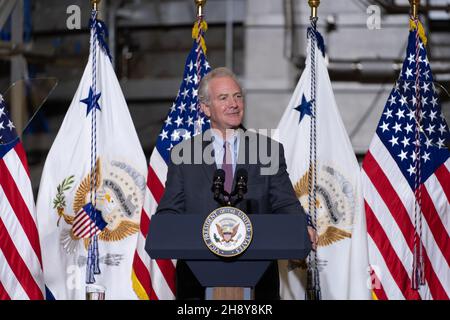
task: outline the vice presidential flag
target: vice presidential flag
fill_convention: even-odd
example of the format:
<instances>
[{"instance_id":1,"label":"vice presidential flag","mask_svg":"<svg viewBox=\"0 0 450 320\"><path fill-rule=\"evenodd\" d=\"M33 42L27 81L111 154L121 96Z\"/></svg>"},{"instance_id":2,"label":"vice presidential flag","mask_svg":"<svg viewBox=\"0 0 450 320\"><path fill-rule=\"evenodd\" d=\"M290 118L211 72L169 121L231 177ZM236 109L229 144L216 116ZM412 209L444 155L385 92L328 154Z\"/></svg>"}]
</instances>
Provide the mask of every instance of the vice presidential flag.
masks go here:
<instances>
[{"instance_id":1,"label":"vice presidential flag","mask_svg":"<svg viewBox=\"0 0 450 320\"><path fill-rule=\"evenodd\" d=\"M442 114L438 97L426 51L424 37L420 37L413 21L414 29L410 31L407 50L401 73L387 101L368 151L363 162L363 180L370 262L373 272L373 287L375 296L379 299L448 299L450 295L450 165L450 152L444 143L450 138L449 129ZM416 280L422 279L423 285L416 286L418 290L413 289Z\"/></svg>"},{"instance_id":2,"label":"vice presidential flag","mask_svg":"<svg viewBox=\"0 0 450 320\"><path fill-rule=\"evenodd\" d=\"M36 221L36 212L26 156L25 152L17 134L14 125L8 115L7 108L2 96L0 94L0 300L38 300L44 298L44 291L41 252Z\"/></svg>"},{"instance_id":3,"label":"vice presidential flag","mask_svg":"<svg viewBox=\"0 0 450 320\"><path fill-rule=\"evenodd\" d=\"M315 190L307 190L314 169L316 171L316 208L318 241L317 258L322 299L370 299L370 291L367 285L368 275L368 264L365 220L359 166L336 104L323 54L324 47L321 35L309 27L308 35L317 39L314 46L309 41L305 68L278 126L280 142L284 145L288 171L297 196L305 211L309 211L308 198ZM281 294L282 299L305 299L307 262L294 260L280 262ZM312 86L315 81L316 87L315 99L316 109L316 135L312 134L313 107ZM316 144L316 152L309 146ZM316 162L312 160L315 154Z\"/></svg>"},{"instance_id":4,"label":"vice presidential flag","mask_svg":"<svg viewBox=\"0 0 450 320\"><path fill-rule=\"evenodd\" d=\"M103 36L106 30L103 24L93 15L91 22L91 53L81 81L59 131L46 159L39 190L37 205L39 228L42 244L45 283L48 289L47 299L85 299L86 283L92 283L105 287L105 299L137 299L131 280L132 260L139 230L141 212L144 196L147 171L146 161L125 100L111 63Z\"/></svg>"},{"instance_id":5,"label":"vice presidential flag","mask_svg":"<svg viewBox=\"0 0 450 320\"><path fill-rule=\"evenodd\" d=\"M133 286L141 299L162 300L175 299L175 267L176 261L166 260L153 260L145 250L145 242L151 221L151 217L155 212L164 191L171 149L177 144L209 128L209 123L199 108L198 95L198 88L201 78L211 70L205 55L206 51L203 35L207 28L206 22L200 19L194 26L192 35L194 39L193 46L186 60L182 82L177 96L165 120L158 137L156 146L151 155L148 171L147 185L145 189L145 197L141 220L141 227L133 264Z\"/></svg>"}]
</instances>

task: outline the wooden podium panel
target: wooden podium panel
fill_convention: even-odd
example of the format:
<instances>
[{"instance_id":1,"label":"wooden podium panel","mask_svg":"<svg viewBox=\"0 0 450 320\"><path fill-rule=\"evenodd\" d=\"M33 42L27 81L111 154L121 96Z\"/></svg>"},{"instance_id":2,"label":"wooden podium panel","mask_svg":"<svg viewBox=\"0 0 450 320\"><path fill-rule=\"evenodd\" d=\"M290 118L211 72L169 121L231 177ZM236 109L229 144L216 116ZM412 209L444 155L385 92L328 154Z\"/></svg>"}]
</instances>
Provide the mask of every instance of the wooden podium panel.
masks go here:
<instances>
[{"instance_id":1,"label":"wooden podium panel","mask_svg":"<svg viewBox=\"0 0 450 320\"><path fill-rule=\"evenodd\" d=\"M217 288L213 288L213 300L244 300L244 290L243 288L233 287L215 287Z\"/></svg>"},{"instance_id":2,"label":"wooden podium panel","mask_svg":"<svg viewBox=\"0 0 450 320\"><path fill-rule=\"evenodd\" d=\"M214 287L210 288L207 288L206 296L206 300L254 300L253 294L253 290L251 288L231 287Z\"/></svg>"}]
</instances>

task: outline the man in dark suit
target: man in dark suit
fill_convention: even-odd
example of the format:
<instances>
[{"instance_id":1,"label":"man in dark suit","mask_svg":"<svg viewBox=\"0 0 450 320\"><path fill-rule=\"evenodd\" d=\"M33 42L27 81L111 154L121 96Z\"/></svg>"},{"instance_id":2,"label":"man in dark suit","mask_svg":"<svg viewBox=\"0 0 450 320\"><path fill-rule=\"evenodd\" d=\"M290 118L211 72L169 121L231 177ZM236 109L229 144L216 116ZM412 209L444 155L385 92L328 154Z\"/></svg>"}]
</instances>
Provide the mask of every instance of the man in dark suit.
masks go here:
<instances>
[{"instance_id":1,"label":"man in dark suit","mask_svg":"<svg viewBox=\"0 0 450 320\"><path fill-rule=\"evenodd\" d=\"M192 213L206 216L220 206L214 199L211 189L214 173L219 167L225 171L225 189L230 192L236 182L234 175L241 167L248 172L248 192L237 207L248 214L258 213L269 214L284 213L303 214L307 218L296 196L288 175L282 145L263 135L244 130L241 124L245 108L242 90L234 74L226 68L216 68L203 78L199 87L199 97L201 108L210 121L212 129L179 144L172 149L165 190L156 213ZM205 291L184 261L178 260L176 270L176 291L177 299L204 299ZM279 300L279 278L277 261L273 261L255 288L255 299ZM316 235L313 229L307 228L315 248Z\"/></svg>"}]
</instances>

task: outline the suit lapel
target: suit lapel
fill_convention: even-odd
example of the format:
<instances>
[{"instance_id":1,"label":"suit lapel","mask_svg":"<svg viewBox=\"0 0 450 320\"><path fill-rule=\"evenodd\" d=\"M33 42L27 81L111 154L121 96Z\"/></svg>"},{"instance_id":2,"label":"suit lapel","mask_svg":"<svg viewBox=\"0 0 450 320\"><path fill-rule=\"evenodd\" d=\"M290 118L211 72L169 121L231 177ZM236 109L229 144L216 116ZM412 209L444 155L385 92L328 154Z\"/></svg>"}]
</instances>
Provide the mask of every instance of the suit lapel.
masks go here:
<instances>
[{"instance_id":1,"label":"suit lapel","mask_svg":"<svg viewBox=\"0 0 450 320\"><path fill-rule=\"evenodd\" d=\"M203 166L204 172L205 173L208 180L208 182L212 184L214 176L214 172L216 171L217 167L215 163L213 164L206 164Z\"/></svg>"},{"instance_id":2,"label":"suit lapel","mask_svg":"<svg viewBox=\"0 0 450 320\"><path fill-rule=\"evenodd\" d=\"M204 173L206 174L207 179L210 184L212 184L214 176L214 172L216 171L217 167L217 166L214 160L213 164L208 164L204 163L204 165L202 165ZM211 132L208 130L203 133L204 137L202 141L202 158L203 156L206 148L209 147L213 147L209 145L212 143L211 136ZM212 150L212 154L213 160L214 158L214 150Z\"/></svg>"}]
</instances>

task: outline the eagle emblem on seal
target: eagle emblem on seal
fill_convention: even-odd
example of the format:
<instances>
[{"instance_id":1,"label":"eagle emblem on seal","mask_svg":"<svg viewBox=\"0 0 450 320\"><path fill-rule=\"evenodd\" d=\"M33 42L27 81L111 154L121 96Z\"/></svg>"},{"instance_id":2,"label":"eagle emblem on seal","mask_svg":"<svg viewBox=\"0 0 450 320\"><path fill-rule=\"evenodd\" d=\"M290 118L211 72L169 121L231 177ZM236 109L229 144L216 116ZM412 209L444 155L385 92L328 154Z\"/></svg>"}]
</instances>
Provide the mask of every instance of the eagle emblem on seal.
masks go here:
<instances>
[{"instance_id":1,"label":"eagle emblem on seal","mask_svg":"<svg viewBox=\"0 0 450 320\"><path fill-rule=\"evenodd\" d=\"M236 235L239 228L239 223L234 226L227 225L221 226L220 224L216 223L216 227L221 239L218 241L227 243L231 242L235 242L237 240L233 240L233 239Z\"/></svg>"},{"instance_id":2,"label":"eagle emblem on seal","mask_svg":"<svg viewBox=\"0 0 450 320\"><path fill-rule=\"evenodd\" d=\"M316 200L317 224L316 228L319 236L318 245L320 247L328 246L351 237L351 229L353 225L355 206L355 198L353 188L349 181L347 181L343 175L333 168L328 166L323 166L317 173ZM305 211L308 212L309 208L308 203L308 188L309 174L308 170L294 186L295 193Z\"/></svg>"},{"instance_id":3,"label":"eagle emblem on seal","mask_svg":"<svg viewBox=\"0 0 450 320\"><path fill-rule=\"evenodd\" d=\"M97 159L95 175L96 204L103 227L99 230L98 237L99 241L110 242L121 241L139 231L140 215L145 185L145 178L129 165L118 161L112 161L102 167L99 159ZM91 200L91 176L89 172L81 181L78 186L74 189L75 176L66 177L57 188L57 193L53 201L54 208L58 215L57 226L61 225L61 221L65 221L61 235L61 244L67 253L73 254L77 249L80 241L84 242L84 248L88 249L90 237L81 237L75 226L75 222L79 212L83 211ZM72 196L72 214L67 211L67 204L70 196ZM75 192L66 194L70 189Z\"/></svg>"}]
</instances>

